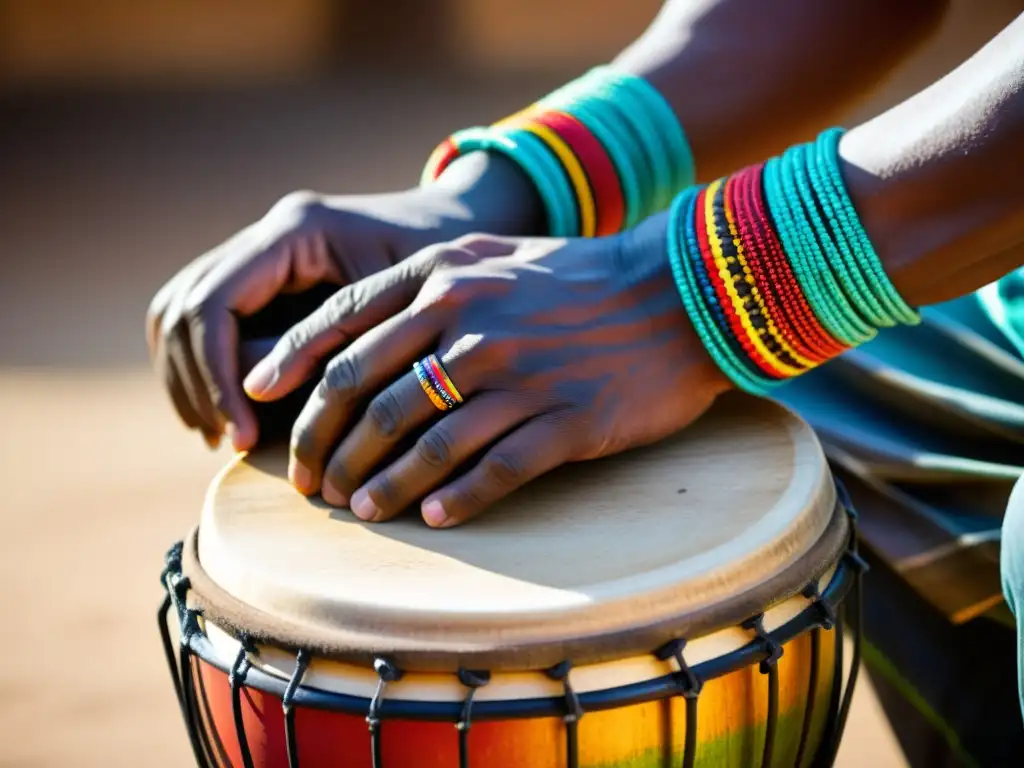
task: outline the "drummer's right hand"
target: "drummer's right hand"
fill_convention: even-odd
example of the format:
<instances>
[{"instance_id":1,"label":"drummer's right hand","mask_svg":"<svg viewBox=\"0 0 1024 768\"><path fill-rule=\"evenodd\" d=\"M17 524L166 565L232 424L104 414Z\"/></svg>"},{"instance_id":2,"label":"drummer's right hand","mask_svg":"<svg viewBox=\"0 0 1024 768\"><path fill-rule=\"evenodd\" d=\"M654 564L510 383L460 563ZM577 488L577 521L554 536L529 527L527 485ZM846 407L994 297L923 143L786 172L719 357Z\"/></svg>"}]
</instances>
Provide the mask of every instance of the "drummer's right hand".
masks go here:
<instances>
[{"instance_id":1,"label":"drummer's right hand","mask_svg":"<svg viewBox=\"0 0 1024 768\"><path fill-rule=\"evenodd\" d=\"M540 227L540 205L535 192L517 168L504 158L477 153L459 159L431 186L396 193L360 196L325 196L304 192L284 196L265 216L183 268L162 287L151 302L147 317L147 340L154 366L184 424L199 431L212 448L227 434L236 450L250 449L257 441L259 426L241 384L238 320L261 310L281 294L303 292L322 282L342 286L393 265L426 245L482 229L496 233L529 234Z\"/></svg>"}]
</instances>

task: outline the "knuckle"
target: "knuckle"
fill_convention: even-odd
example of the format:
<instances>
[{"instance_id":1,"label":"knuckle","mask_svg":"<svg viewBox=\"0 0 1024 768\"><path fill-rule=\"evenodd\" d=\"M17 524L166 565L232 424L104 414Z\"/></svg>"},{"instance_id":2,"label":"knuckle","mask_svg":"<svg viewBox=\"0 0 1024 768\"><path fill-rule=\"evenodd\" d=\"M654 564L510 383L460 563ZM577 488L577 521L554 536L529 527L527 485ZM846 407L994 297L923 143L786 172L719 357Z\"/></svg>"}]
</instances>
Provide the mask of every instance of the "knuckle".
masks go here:
<instances>
[{"instance_id":1,"label":"knuckle","mask_svg":"<svg viewBox=\"0 0 1024 768\"><path fill-rule=\"evenodd\" d=\"M482 473L487 482L500 489L517 487L526 476L526 470L524 462L519 456L509 453L495 453L485 457L482 461L481 466Z\"/></svg>"},{"instance_id":2,"label":"knuckle","mask_svg":"<svg viewBox=\"0 0 1024 768\"><path fill-rule=\"evenodd\" d=\"M323 206L323 201L321 196L309 190L296 190L285 195L273 206L268 214L270 218L286 217L293 220L297 223L303 223L313 218Z\"/></svg>"},{"instance_id":3,"label":"knuckle","mask_svg":"<svg viewBox=\"0 0 1024 768\"><path fill-rule=\"evenodd\" d=\"M217 303L218 299L216 293L204 291L193 291L187 296L182 304L182 319L189 325L202 321L208 311L211 304Z\"/></svg>"},{"instance_id":4,"label":"knuckle","mask_svg":"<svg viewBox=\"0 0 1024 768\"><path fill-rule=\"evenodd\" d=\"M334 458L324 470L324 482L328 483L343 493L350 494L356 489L356 482L345 461L341 459Z\"/></svg>"},{"instance_id":5,"label":"knuckle","mask_svg":"<svg viewBox=\"0 0 1024 768\"><path fill-rule=\"evenodd\" d=\"M458 492L446 505L457 518L463 519L486 507L487 502L479 484L469 484L462 488Z\"/></svg>"},{"instance_id":6,"label":"knuckle","mask_svg":"<svg viewBox=\"0 0 1024 768\"><path fill-rule=\"evenodd\" d=\"M494 239L492 236L485 233L476 232L463 235L452 241L451 245L458 249L472 251L477 248L490 244Z\"/></svg>"},{"instance_id":7,"label":"knuckle","mask_svg":"<svg viewBox=\"0 0 1024 768\"><path fill-rule=\"evenodd\" d=\"M344 355L335 358L327 367L320 385L321 393L325 399L332 398L351 399L359 389L359 375L358 366L354 358L348 355Z\"/></svg>"},{"instance_id":8,"label":"knuckle","mask_svg":"<svg viewBox=\"0 0 1024 768\"><path fill-rule=\"evenodd\" d=\"M403 420L403 411L400 403L393 392L386 390L371 401L366 413L371 425L378 436L384 438L391 438L399 431Z\"/></svg>"},{"instance_id":9,"label":"knuckle","mask_svg":"<svg viewBox=\"0 0 1024 768\"><path fill-rule=\"evenodd\" d=\"M298 462L308 467L315 466L318 458L318 446L313 432L305 424L296 424L292 431L290 441L290 452Z\"/></svg>"},{"instance_id":10,"label":"knuckle","mask_svg":"<svg viewBox=\"0 0 1024 768\"><path fill-rule=\"evenodd\" d=\"M437 426L425 433L415 444L415 450L420 459L432 467L443 468L449 466L452 460L452 449L453 443L450 435L444 427Z\"/></svg>"},{"instance_id":11,"label":"knuckle","mask_svg":"<svg viewBox=\"0 0 1024 768\"><path fill-rule=\"evenodd\" d=\"M451 309L457 309L467 306L475 297L476 291L474 281L464 278L447 276L437 279L433 288L434 304L442 308Z\"/></svg>"},{"instance_id":12,"label":"knuckle","mask_svg":"<svg viewBox=\"0 0 1024 768\"><path fill-rule=\"evenodd\" d=\"M367 493L379 509L387 511L393 510L402 504L402 495L401 490L388 473L384 472L375 479L367 488Z\"/></svg>"}]
</instances>

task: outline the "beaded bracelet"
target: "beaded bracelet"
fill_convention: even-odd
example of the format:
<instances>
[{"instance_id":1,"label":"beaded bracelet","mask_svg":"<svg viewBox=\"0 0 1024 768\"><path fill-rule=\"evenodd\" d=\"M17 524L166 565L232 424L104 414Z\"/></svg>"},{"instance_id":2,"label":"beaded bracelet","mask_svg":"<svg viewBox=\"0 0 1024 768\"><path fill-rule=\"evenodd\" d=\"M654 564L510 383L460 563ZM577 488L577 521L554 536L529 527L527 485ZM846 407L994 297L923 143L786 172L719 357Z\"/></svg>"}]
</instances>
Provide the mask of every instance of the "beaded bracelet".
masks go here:
<instances>
[{"instance_id":1,"label":"beaded bracelet","mask_svg":"<svg viewBox=\"0 0 1024 768\"><path fill-rule=\"evenodd\" d=\"M557 236L603 236L618 232L667 207L676 191L694 182L694 159L684 133L670 105L653 86L641 78L601 66L516 113L488 127L459 131L442 142L431 154L420 179L424 185L438 178L456 157L476 150L500 152L512 158L534 182L546 210L549 234Z\"/></svg>"},{"instance_id":2,"label":"beaded bracelet","mask_svg":"<svg viewBox=\"0 0 1024 768\"><path fill-rule=\"evenodd\" d=\"M838 150L839 128L823 133L816 142L791 148L781 156L701 187L686 190L673 201L668 222L667 250L677 288L696 332L716 364L741 389L760 395L871 338L883 327L920 322L918 313L905 303L890 281L859 220L843 182Z\"/></svg>"}]
</instances>

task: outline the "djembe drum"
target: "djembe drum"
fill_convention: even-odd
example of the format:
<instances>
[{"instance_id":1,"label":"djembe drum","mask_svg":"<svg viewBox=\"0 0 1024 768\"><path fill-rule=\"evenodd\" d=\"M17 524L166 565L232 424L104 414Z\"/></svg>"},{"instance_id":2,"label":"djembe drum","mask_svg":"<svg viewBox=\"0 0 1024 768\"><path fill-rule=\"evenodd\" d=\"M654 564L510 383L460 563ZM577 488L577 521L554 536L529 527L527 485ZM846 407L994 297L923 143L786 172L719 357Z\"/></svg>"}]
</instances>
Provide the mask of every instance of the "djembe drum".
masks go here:
<instances>
[{"instance_id":1,"label":"djembe drum","mask_svg":"<svg viewBox=\"0 0 1024 768\"><path fill-rule=\"evenodd\" d=\"M833 762L857 671L860 559L857 553L851 511L837 490L816 437L805 423L778 405L727 396L688 431L662 444L552 472L459 529L431 530L415 514L383 524L364 524L348 513L298 495L285 480L286 451L268 450L235 459L212 484L198 528L170 551L162 577L168 594L159 614L165 649L196 760L200 765L544 768L587 766L819 766Z\"/></svg>"}]
</instances>

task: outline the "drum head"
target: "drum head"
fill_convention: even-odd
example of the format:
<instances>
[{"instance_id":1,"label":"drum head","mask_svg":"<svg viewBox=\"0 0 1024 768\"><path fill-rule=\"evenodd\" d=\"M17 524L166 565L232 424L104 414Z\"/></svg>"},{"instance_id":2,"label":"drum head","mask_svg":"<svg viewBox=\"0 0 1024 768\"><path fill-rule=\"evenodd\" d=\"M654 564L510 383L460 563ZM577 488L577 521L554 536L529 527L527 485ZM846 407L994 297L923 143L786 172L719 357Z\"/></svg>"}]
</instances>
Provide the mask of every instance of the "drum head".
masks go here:
<instances>
[{"instance_id":1,"label":"drum head","mask_svg":"<svg viewBox=\"0 0 1024 768\"><path fill-rule=\"evenodd\" d=\"M798 591L834 563L846 540L845 516L835 514L835 490L817 439L803 421L774 403L731 394L689 429L668 441L603 460L564 467L535 482L462 527L433 531L412 511L387 523L365 524L346 511L300 495L285 481L285 449L237 457L210 488L198 534L186 548L185 570L207 618L264 641L362 662L377 653L398 656L407 668L440 669L475 663L493 668L538 668L568 657L579 663L650 651L672 636L701 634L741 620Z\"/></svg>"}]
</instances>

